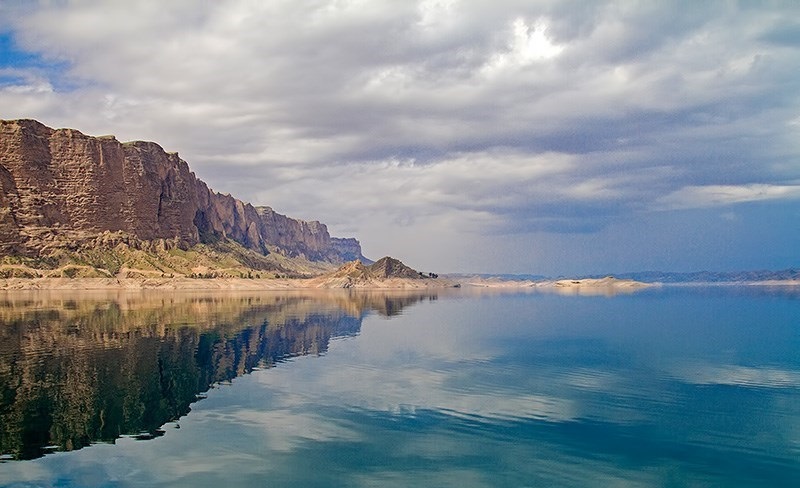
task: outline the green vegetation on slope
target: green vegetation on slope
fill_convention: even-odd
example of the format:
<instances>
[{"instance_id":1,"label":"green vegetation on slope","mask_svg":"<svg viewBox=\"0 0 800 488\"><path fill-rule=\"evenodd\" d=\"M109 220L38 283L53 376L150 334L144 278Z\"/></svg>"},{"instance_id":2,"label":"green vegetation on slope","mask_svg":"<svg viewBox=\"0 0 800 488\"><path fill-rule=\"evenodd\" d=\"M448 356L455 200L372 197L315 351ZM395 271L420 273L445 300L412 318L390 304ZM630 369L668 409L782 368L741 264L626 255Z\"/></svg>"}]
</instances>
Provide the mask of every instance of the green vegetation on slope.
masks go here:
<instances>
[{"instance_id":1,"label":"green vegetation on slope","mask_svg":"<svg viewBox=\"0 0 800 488\"><path fill-rule=\"evenodd\" d=\"M303 277L313 276L330 270L333 266L328 263L312 262L300 257L289 257L275 251L266 256L246 248L229 239L222 239L210 244L200 244L187 248L170 240L143 241L118 233L105 233L99 237L76 244L52 248L38 257L0 256L0 278L25 278L48 277L82 278L99 277L151 278L156 277L223 278L258 278Z\"/></svg>"}]
</instances>

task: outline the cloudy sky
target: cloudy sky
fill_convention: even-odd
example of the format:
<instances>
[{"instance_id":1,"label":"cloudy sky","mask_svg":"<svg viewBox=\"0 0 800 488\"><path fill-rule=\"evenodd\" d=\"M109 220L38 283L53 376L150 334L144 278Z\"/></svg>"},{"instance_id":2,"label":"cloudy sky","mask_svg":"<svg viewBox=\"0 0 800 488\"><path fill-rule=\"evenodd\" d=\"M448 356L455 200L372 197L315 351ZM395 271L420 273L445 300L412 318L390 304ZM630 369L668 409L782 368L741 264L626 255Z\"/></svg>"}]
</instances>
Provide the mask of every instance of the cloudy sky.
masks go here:
<instances>
[{"instance_id":1,"label":"cloudy sky","mask_svg":"<svg viewBox=\"0 0 800 488\"><path fill-rule=\"evenodd\" d=\"M798 2L643 2L483 0L55 1L0 0L0 118L34 118L52 127L72 127L91 135L114 134L121 140L149 139L180 155L214 189L295 217L326 222L333 235L359 237L367 257L395 256L420 269L448 272L510 272L558 275L653 270L727 270L800 266L800 10Z\"/></svg>"}]
</instances>

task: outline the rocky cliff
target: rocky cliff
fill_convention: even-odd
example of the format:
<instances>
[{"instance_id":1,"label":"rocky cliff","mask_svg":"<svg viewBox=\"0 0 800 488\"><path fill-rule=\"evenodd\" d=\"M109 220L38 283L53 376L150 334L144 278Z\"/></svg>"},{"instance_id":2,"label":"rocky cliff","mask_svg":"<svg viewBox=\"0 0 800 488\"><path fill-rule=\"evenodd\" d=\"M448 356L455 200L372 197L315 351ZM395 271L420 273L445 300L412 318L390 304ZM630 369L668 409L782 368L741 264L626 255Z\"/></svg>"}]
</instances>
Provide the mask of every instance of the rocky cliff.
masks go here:
<instances>
[{"instance_id":1,"label":"rocky cliff","mask_svg":"<svg viewBox=\"0 0 800 488\"><path fill-rule=\"evenodd\" d=\"M199 243L210 243L229 239L254 252L265 255L276 252L286 256L338 263L362 257L357 240L331 238L324 224L293 219L280 214L268 207L256 207L230 196L214 192L191 172L187 163L175 153L169 153L153 142L120 142L112 136L92 137L73 129L53 129L33 120L0 121L0 255L44 256L54 248L71 248L96 242L99 235L110 232L146 241L163 241L166 245L187 249Z\"/></svg>"},{"instance_id":2,"label":"rocky cliff","mask_svg":"<svg viewBox=\"0 0 800 488\"><path fill-rule=\"evenodd\" d=\"M336 255L342 258L346 262L354 261L358 260L368 265L374 262L363 256L360 243L356 238L339 238L331 237L331 245Z\"/></svg>"}]
</instances>

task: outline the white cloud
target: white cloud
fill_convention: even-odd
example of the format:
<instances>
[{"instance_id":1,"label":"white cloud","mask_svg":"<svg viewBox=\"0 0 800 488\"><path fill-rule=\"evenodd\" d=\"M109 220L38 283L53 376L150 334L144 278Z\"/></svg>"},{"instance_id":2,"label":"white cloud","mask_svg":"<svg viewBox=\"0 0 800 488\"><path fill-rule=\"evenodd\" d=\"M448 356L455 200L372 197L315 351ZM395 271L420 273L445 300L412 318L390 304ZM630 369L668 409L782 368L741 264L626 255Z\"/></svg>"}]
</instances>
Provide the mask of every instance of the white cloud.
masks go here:
<instances>
[{"instance_id":1,"label":"white cloud","mask_svg":"<svg viewBox=\"0 0 800 488\"><path fill-rule=\"evenodd\" d=\"M24 96L28 95L35 96L52 93L54 90L47 78L30 70L10 68L0 69L0 78L6 78L13 80L5 86L0 88L0 91L8 93L9 95Z\"/></svg>"},{"instance_id":2,"label":"white cloud","mask_svg":"<svg viewBox=\"0 0 800 488\"><path fill-rule=\"evenodd\" d=\"M739 203L783 199L800 199L800 185L746 184L748 185L722 185L688 186L675 191L659 199L657 203L658 208L670 209L703 208L703 207L724 206Z\"/></svg>"},{"instance_id":3,"label":"white cloud","mask_svg":"<svg viewBox=\"0 0 800 488\"><path fill-rule=\"evenodd\" d=\"M529 24L524 18L518 18L513 21L511 39L505 51L493 55L482 71L489 76L496 76L504 70L525 67L533 63L550 59L559 55L565 47L554 44L547 34L548 23L543 19Z\"/></svg>"},{"instance_id":4,"label":"white cloud","mask_svg":"<svg viewBox=\"0 0 800 488\"><path fill-rule=\"evenodd\" d=\"M445 28L450 25L454 15L454 8L458 2L457 0L422 0L418 5L419 19L417 23L422 29L431 30Z\"/></svg>"}]
</instances>

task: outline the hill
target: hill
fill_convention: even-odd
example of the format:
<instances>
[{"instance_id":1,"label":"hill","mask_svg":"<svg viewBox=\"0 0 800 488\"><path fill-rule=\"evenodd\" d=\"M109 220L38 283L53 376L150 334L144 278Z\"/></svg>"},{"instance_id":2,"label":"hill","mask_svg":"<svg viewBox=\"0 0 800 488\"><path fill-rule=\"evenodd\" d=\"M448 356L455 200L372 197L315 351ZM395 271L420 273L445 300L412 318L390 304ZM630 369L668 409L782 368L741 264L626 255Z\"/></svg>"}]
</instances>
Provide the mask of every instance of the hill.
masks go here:
<instances>
[{"instance_id":1,"label":"hill","mask_svg":"<svg viewBox=\"0 0 800 488\"><path fill-rule=\"evenodd\" d=\"M394 289L407 288L425 288L453 286L455 283L440 278L434 273L424 273L414 270L398 260L387 256L370 265L366 265L359 260L347 263L335 271L311 279L308 283L308 287L323 288L390 288Z\"/></svg>"}]
</instances>

